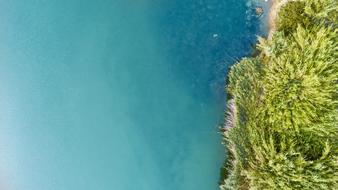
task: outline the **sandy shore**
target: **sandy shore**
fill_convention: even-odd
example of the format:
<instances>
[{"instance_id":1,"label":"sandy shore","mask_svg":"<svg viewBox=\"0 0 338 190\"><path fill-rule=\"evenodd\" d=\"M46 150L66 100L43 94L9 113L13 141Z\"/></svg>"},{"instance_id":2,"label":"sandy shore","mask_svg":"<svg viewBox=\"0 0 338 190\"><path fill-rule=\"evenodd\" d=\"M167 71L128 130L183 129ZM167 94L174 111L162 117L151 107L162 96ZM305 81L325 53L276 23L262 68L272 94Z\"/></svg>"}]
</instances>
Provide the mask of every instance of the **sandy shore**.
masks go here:
<instances>
[{"instance_id":1,"label":"sandy shore","mask_svg":"<svg viewBox=\"0 0 338 190\"><path fill-rule=\"evenodd\" d=\"M276 22L278 13L281 7L291 0L270 0L270 7L268 24L269 26L269 30L268 39L271 39L272 37L273 32L276 30Z\"/></svg>"}]
</instances>

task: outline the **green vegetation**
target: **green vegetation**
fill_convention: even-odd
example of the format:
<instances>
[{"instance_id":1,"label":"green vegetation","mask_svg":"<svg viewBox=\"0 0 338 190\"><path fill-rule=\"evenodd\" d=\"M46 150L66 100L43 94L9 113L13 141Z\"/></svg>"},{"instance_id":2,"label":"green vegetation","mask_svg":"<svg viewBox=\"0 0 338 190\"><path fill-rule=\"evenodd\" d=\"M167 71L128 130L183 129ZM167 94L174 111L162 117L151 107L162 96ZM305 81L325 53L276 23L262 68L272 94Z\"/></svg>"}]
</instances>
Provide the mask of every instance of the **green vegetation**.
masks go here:
<instances>
[{"instance_id":1,"label":"green vegetation","mask_svg":"<svg viewBox=\"0 0 338 190\"><path fill-rule=\"evenodd\" d=\"M293 33L297 28L299 24L303 27L307 27L310 23L309 19L305 13L304 15L305 9L305 7L306 3L302 1L292 1L283 6L279 13L279 18L280 18L277 22L278 31L279 30L289 34Z\"/></svg>"},{"instance_id":2,"label":"green vegetation","mask_svg":"<svg viewBox=\"0 0 338 190\"><path fill-rule=\"evenodd\" d=\"M270 41L260 37L258 45L261 54L255 58L245 58L230 69L227 89L230 97L229 108L224 134L224 141L229 155L225 167L228 171L223 173L225 177L221 190L247 189L260 190L338 190L338 31L338 0L306 0L288 3L279 12L277 30Z\"/></svg>"}]
</instances>

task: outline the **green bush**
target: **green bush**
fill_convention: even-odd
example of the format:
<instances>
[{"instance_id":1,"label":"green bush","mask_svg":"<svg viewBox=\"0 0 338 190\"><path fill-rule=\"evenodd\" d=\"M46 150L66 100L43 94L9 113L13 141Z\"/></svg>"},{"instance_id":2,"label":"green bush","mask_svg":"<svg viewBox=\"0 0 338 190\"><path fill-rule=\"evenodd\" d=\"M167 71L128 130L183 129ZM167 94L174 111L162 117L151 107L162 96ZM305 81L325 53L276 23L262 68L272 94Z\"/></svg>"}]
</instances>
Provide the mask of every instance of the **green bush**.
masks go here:
<instances>
[{"instance_id":1,"label":"green bush","mask_svg":"<svg viewBox=\"0 0 338 190\"><path fill-rule=\"evenodd\" d=\"M310 24L309 19L305 14L304 15L306 3L302 1L291 1L285 5L281 8L278 14L277 26L277 30L282 31L283 31L287 34L289 34L296 30L299 24L300 25L304 27Z\"/></svg>"},{"instance_id":2,"label":"green bush","mask_svg":"<svg viewBox=\"0 0 338 190\"><path fill-rule=\"evenodd\" d=\"M284 10L290 10L296 13L301 9L311 21L317 23L310 26L304 24L303 20L298 20L296 24L291 26L292 17L288 18L286 14L279 18L283 24L283 19L291 19L274 34L271 40L260 39L259 48L262 54L256 58L246 58L232 67L229 73L229 82L227 89L231 99L230 106L224 138L227 149L230 154L227 167L229 171L221 187L222 190L230 189L277 190L338 190L338 58L338 30L332 19L338 7L336 1L326 0L325 4L320 2L325 0L309 0L296 5L294 1L284 6Z\"/></svg>"}]
</instances>

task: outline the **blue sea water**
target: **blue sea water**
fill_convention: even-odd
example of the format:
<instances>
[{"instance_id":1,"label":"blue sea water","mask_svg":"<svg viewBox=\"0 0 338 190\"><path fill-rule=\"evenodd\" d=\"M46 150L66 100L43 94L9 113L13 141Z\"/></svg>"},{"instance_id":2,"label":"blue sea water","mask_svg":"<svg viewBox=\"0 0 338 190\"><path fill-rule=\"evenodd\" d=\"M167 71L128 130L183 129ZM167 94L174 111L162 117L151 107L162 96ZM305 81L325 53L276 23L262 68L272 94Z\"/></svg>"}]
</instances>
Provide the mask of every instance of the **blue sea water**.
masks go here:
<instances>
[{"instance_id":1,"label":"blue sea water","mask_svg":"<svg viewBox=\"0 0 338 190\"><path fill-rule=\"evenodd\" d=\"M219 170L225 157L218 128L222 121L225 98L224 91L225 76L228 68L239 58L251 53L251 46L261 32L260 19L255 16L253 10L254 3L246 0L36 0L0 0L0 190L214 190L218 189Z\"/></svg>"}]
</instances>

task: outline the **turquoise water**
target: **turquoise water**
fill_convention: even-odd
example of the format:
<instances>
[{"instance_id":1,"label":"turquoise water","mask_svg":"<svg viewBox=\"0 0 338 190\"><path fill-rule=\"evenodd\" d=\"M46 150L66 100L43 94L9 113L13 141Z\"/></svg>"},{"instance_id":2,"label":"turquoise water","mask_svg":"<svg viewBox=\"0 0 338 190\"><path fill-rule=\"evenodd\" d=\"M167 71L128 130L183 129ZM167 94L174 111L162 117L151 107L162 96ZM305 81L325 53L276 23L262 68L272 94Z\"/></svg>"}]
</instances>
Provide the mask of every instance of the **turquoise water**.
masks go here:
<instances>
[{"instance_id":1,"label":"turquoise water","mask_svg":"<svg viewBox=\"0 0 338 190\"><path fill-rule=\"evenodd\" d=\"M217 130L223 115L224 100L224 77L228 67L239 57L249 54L260 27L258 19L254 17L251 8L246 0L101 0L94 1L83 0L0 0L0 189L9 190L210 190L218 188L219 169L224 159L224 153Z\"/></svg>"}]
</instances>

